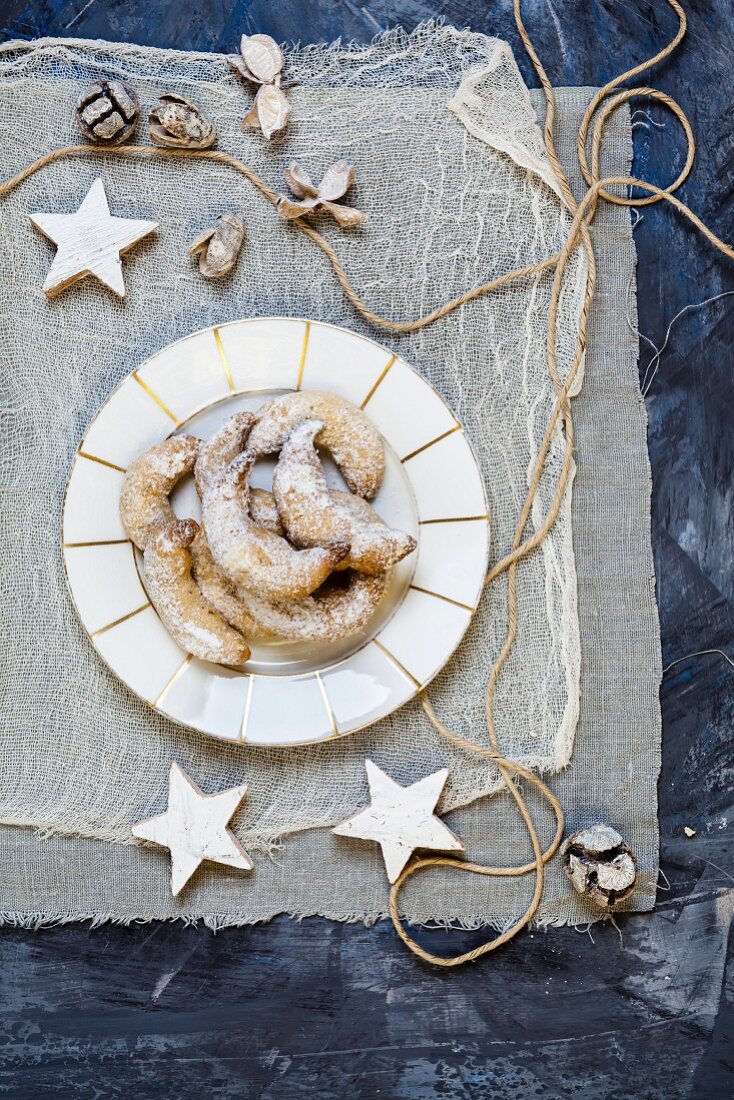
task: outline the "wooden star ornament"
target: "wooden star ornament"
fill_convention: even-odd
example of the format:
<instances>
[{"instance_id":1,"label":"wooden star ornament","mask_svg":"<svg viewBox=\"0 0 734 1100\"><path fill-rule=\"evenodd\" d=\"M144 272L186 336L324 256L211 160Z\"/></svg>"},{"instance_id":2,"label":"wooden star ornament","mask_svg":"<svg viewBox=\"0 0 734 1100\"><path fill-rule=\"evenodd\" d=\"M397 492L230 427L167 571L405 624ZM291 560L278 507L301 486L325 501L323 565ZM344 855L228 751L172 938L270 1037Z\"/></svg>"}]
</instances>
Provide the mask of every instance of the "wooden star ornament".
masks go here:
<instances>
[{"instance_id":1,"label":"wooden star ornament","mask_svg":"<svg viewBox=\"0 0 734 1100\"><path fill-rule=\"evenodd\" d=\"M49 299L67 287L90 275L94 276L121 298L126 295L122 271L121 255L158 228L158 222L111 216L102 178L95 180L78 210L74 214L36 213L29 215L31 223L57 245L57 251L42 287Z\"/></svg>"},{"instance_id":2,"label":"wooden star ornament","mask_svg":"<svg viewBox=\"0 0 734 1100\"><path fill-rule=\"evenodd\" d=\"M448 777L448 769L442 769L407 787L402 787L367 758L365 764L372 803L334 828L333 834L379 842L381 846L389 881L394 884L415 849L422 848L449 851L464 851L464 845L433 812Z\"/></svg>"},{"instance_id":3,"label":"wooden star ornament","mask_svg":"<svg viewBox=\"0 0 734 1100\"><path fill-rule=\"evenodd\" d=\"M253 862L227 825L248 789L246 784L207 796L183 771L174 760L170 767L168 808L166 812L155 817L138 822L132 826L132 835L169 848L171 855L171 891L175 897L186 884L204 859L247 871L252 870Z\"/></svg>"}]
</instances>

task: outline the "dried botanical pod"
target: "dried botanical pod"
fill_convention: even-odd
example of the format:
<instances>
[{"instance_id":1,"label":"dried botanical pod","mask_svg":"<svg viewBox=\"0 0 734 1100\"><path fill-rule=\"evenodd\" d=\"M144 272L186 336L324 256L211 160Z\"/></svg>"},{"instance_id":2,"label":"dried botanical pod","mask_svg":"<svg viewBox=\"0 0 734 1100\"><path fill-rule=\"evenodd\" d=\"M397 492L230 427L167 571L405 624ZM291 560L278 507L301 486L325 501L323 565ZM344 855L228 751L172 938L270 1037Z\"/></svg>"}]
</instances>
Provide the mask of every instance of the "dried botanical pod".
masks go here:
<instances>
[{"instance_id":1,"label":"dried botanical pod","mask_svg":"<svg viewBox=\"0 0 734 1100\"><path fill-rule=\"evenodd\" d=\"M243 61L243 68L249 74L247 78L257 83L264 84L273 84L284 68L284 57L281 49L271 36L264 34L256 34L251 36L243 35L241 39L240 48Z\"/></svg>"},{"instance_id":2,"label":"dried botanical pod","mask_svg":"<svg viewBox=\"0 0 734 1100\"><path fill-rule=\"evenodd\" d=\"M218 278L230 272L235 264L244 240L245 227L243 218L238 214L224 213L218 217L214 225L198 236L191 245L189 251L190 256L199 256L199 271L205 278Z\"/></svg>"},{"instance_id":3,"label":"dried botanical pod","mask_svg":"<svg viewBox=\"0 0 734 1100\"><path fill-rule=\"evenodd\" d=\"M252 107L242 124L242 129L259 128L268 140L277 132L283 129L287 124L291 111L291 107L281 89L273 85L263 85L259 88Z\"/></svg>"},{"instance_id":4,"label":"dried botanical pod","mask_svg":"<svg viewBox=\"0 0 734 1100\"><path fill-rule=\"evenodd\" d=\"M80 98L76 110L76 116L81 129L86 139L97 144L117 145L125 141L133 134L139 115L140 107L138 99L132 88L120 81L101 80L85 89Z\"/></svg>"},{"instance_id":5,"label":"dried botanical pod","mask_svg":"<svg viewBox=\"0 0 734 1100\"><path fill-rule=\"evenodd\" d=\"M242 35L240 48L242 56L232 56L228 59L231 67L245 79L260 86L252 107L242 124L242 129L259 128L268 140L286 126L291 112L290 106L280 86L284 64L284 56L278 44L268 34Z\"/></svg>"},{"instance_id":6,"label":"dried botanical pod","mask_svg":"<svg viewBox=\"0 0 734 1100\"><path fill-rule=\"evenodd\" d=\"M312 182L308 174L302 166L297 163L293 163L290 168L284 169L284 176L292 193L299 199L318 198L319 190Z\"/></svg>"},{"instance_id":7,"label":"dried botanical pod","mask_svg":"<svg viewBox=\"0 0 734 1100\"><path fill-rule=\"evenodd\" d=\"M198 106L180 95L173 93L167 93L159 97L159 101L149 114L149 128L151 140L157 145L171 148L208 149L216 143L217 132L213 124Z\"/></svg>"},{"instance_id":8,"label":"dried botanical pod","mask_svg":"<svg viewBox=\"0 0 734 1100\"><path fill-rule=\"evenodd\" d=\"M561 848L564 870L576 891L602 907L609 908L628 897L633 891L636 880L636 859L631 849L618 832L609 826L598 824L575 833L566 839Z\"/></svg>"},{"instance_id":9,"label":"dried botanical pod","mask_svg":"<svg viewBox=\"0 0 734 1100\"><path fill-rule=\"evenodd\" d=\"M341 199L354 182L356 174L354 168L343 161L338 161L327 170L318 186L313 183L304 168L296 162L283 172L290 190L296 197L296 201L285 195L280 195L277 208L281 215L288 220L293 220L320 209L327 210L342 227L356 226L366 220L367 214L335 201Z\"/></svg>"}]
</instances>

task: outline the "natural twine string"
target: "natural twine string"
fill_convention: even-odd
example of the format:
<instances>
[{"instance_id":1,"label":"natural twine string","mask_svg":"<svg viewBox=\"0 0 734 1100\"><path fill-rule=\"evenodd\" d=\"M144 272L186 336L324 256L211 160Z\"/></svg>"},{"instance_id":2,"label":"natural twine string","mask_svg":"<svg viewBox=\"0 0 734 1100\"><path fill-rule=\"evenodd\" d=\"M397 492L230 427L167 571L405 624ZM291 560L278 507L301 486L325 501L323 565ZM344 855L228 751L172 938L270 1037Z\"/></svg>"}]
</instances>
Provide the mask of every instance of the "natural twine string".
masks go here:
<instances>
[{"instance_id":1,"label":"natural twine string","mask_svg":"<svg viewBox=\"0 0 734 1100\"><path fill-rule=\"evenodd\" d=\"M556 398L529 483L526 498L518 519L511 551L488 571L485 584L508 572L508 625L505 641L489 677L485 693L488 747L467 740L446 726L436 714L425 691L421 696L424 712L437 730L461 749L482 755L495 763L528 831L534 859L522 865L494 867L441 856L413 859L405 868L390 890L390 916L400 938L419 958L442 967L453 967L475 959L501 946L531 922L540 903L544 882L544 866L558 850L564 830L563 810L554 794L539 776L501 754L493 714L494 689L517 636L517 570L521 560L540 546L557 520L573 467L574 431L569 398L584 356L588 321L596 282L595 259L589 230L599 199L617 204L639 206L665 200L691 222L719 252L734 260L734 250L714 234L687 206L672 194L688 176L695 156L695 138L684 111L670 96L648 86L624 89L605 103L606 97L623 83L667 58L681 42L686 30L686 16L678 0L665 0L678 17L679 27L673 39L655 55L607 83L591 100L578 131L578 160L588 189L580 203L576 202L554 146L555 102L553 88L521 18L521 0L513 0L515 21L524 46L536 70L546 101L544 144L573 221L562 250L540 262L501 275L454 298L424 316L408 321L392 321L374 312L358 295L332 245L311 225L301 219L291 223L325 253L348 300L364 318L378 328L397 333L415 332L504 285L554 268L546 343L547 364ZM535 872L535 883L531 900L523 915L501 934L469 951L453 957L436 956L422 948L402 926L397 901L403 884L419 870L446 865L458 870L488 876L513 877ZM665 105L680 122L687 138L687 158L676 180L665 189L626 175L600 179L601 142L606 121L621 104L644 95ZM226 165L243 175L273 206L278 202L278 194L247 165L232 155L216 150L193 151L144 146L109 147L81 145L59 148L38 159L0 187L0 199L40 169L66 157L94 155L203 159ZM587 262L587 276L574 357L565 383L558 375L556 352L557 320L563 279L574 250L583 248ZM564 440L564 459L553 499L544 520L527 539L523 537L542 477L549 447L559 426ZM543 851L529 808L513 777L525 779L546 799L555 816L556 828L552 843ZM648 193L646 198L615 195L608 188L638 188ZM591 137L591 166L587 154L588 134L598 110Z\"/></svg>"}]
</instances>

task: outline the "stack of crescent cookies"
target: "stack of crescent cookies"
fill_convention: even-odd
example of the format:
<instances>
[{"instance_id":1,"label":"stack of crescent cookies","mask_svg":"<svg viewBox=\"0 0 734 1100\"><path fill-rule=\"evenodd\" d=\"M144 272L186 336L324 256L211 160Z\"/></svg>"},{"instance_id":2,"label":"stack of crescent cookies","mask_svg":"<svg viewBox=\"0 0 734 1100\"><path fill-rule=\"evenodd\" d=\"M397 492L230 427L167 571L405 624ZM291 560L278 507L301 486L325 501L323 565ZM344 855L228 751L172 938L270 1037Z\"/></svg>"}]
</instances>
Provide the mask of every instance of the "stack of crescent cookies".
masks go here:
<instances>
[{"instance_id":1,"label":"stack of crescent cookies","mask_svg":"<svg viewBox=\"0 0 734 1100\"><path fill-rule=\"evenodd\" d=\"M273 399L255 413L239 412L228 418L208 442L187 434L173 436L140 455L126 472L119 509L127 535L143 553L145 582L151 602L174 640L196 658L236 666L250 658L248 641L269 639L331 641L350 637L368 622L383 598L390 569L417 547L413 536L388 526L368 503L378 491L384 474L385 458L382 437L363 412L346 399L321 391L295 391ZM175 516L168 498L178 482L192 472L201 504L202 524ZM251 472L258 458L278 453L271 491L249 487ZM330 453L350 491L329 489L316 445Z\"/></svg>"}]
</instances>

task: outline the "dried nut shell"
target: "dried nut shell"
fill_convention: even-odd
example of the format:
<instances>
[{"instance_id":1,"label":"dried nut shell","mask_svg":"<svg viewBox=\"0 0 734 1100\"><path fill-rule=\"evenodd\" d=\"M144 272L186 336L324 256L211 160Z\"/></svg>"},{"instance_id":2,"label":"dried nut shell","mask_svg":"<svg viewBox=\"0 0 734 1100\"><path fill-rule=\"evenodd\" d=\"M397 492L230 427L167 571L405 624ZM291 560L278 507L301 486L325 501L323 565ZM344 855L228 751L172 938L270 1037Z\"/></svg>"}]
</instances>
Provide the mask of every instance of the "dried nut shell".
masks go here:
<instances>
[{"instance_id":1,"label":"dried nut shell","mask_svg":"<svg viewBox=\"0 0 734 1100\"><path fill-rule=\"evenodd\" d=\"M636 880L636 859L631 849L616 830L608 826L597 824L574 834L566 839L561 847L564 870L576 891L603 908L611 907L628 897L633 891Z\"/></svg>"},{"instance_id":2,"label":"dried nut shell","mask_svg":"<svg viewBox=\"0 0 734 1100\"><path fill-rule=\"evenodd\" d=\"M133 133L139 116L140 106L138 99L132 88L120 81L101 80L85 89L78 102L76 113L77 120L86 139L97 144L116 145L126 141Z\"/></svg>"},{"instance_id":3,"label":"dried nut shell","mask_svg":"<svg viewBox=\"0 0 734 1100\"><path fill-rule=\"evenodd\" d=\"M160 97L158 104L151 110L149 117L150 138L156 145L172 148L207 149L213 146L217 139L217 132L213 124L197 105L175 93L166 93Z\"/></svg>"},{"instance_id":4,"label":"dried nut shell","mask_svg":"<svg viewBox=\"0 0 734 1100\"><path fill-rule=\"evenodd\" d=\"M235 265L244 239L245 227L243 217L230 213L224 213L218 217L214 225L196 238L189 250L190 255L199 257L199 271L205 278L219 278L229 273Z\"/></svg>"},{"instance_id":5,"label":"dried nut shell","mask_svg":"<svg viewBox=\"0 0 734 1100\"><path fill-rule=\"evenodd\" d=\"M240 48L244 64L243 68L250 74L249 78L260 84L269 84L274 82L283 69L284 63L284 57L280 48L273 38L264 34L257 34L250 36L242 35Z\"/></svg>"}]
</instances>

